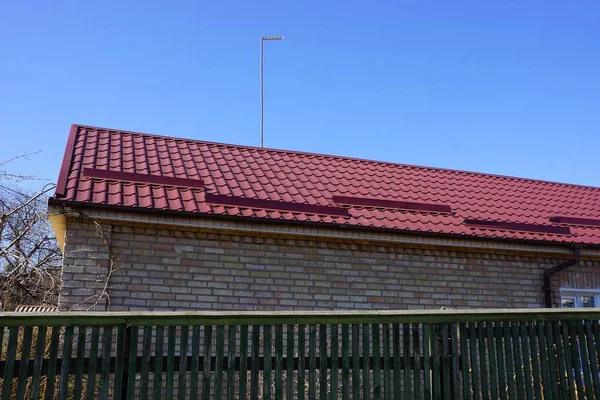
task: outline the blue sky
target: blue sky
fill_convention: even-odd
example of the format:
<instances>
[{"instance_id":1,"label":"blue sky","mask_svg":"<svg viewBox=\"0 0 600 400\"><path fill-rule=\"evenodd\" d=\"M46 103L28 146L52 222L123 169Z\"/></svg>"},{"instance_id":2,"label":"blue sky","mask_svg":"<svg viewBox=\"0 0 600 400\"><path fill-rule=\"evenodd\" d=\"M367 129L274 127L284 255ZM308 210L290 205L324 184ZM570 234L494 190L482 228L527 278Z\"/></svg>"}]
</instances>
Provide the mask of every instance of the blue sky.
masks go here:
<instances>
[{"instance_id":1,"label":"blue sky","mask_svg":"<svg viewBox=\"0 0 600 400\"><path fill-rule=\"evenodd\" d=\"M259 39L262 35L282 34L284 41L265 44L265 146L273 147L600 186L600 3L596 1L391 1L387 2L251 1L137 1L0 1L0 161L25 151L43 150L28 161L11 164L12 171L38 174L41 178L56 181L71 122L229 143L255 145L259 144Z\"/></svg>"}]
</instances>

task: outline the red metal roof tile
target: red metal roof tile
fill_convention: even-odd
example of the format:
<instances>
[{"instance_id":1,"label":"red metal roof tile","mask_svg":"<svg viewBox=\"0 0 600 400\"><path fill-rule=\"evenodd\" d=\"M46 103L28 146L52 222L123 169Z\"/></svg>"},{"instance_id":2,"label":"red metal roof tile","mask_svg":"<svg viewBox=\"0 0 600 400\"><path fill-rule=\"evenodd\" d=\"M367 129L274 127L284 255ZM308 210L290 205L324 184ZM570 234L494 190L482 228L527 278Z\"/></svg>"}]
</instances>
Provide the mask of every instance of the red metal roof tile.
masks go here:
<instances>
[{"instance_id":1,"label":"red metal roof tile","mask_svg":"<svg viewBox=\"0 0 600 400\"><path fill-rule=\"evenodd\" d=\"M56 200L76 203L188 212L249 218L274 219L395 230L504 239L543 241L600 245L600 228L594 221L600 217L600 188L467 172L372 161L351 158L222 144L74 125L70 132L55 195ZM418 212L397 207L401 202L448 205L452 213L441 213L426 209ZM334 200L334 196L359 197L379 200L378 205L344 204L341 209ZM465 220L496 221L496 226L466 225ZM218 204L207 202L206 192L225 200ZM106 171L102 174L87 176L86 169ZM326 212L340 209L348 212L346 216ZM565 224L572 234L566 234Z\"/></svg>"}]
</instances>

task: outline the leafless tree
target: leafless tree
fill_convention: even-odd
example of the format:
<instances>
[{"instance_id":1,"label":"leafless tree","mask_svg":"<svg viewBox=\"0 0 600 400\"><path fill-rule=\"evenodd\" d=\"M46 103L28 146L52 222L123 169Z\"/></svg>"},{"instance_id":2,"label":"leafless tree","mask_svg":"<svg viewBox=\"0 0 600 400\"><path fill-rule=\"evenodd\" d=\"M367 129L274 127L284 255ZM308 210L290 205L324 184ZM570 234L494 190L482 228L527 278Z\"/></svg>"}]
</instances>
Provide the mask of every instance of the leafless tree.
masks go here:
<instances>
[{"instance_id":1,"label":"leafless tree","mask_svg":"<svg viewBox=\"0 0 600 400\"><path fill-rule=\"evenodd\" d=\"M19 186L20 182L35 178L27 175L13 174L5 169L8 163L20 158L26 158L33 153L28 153L0 163L0 301L4 310L11 310L19 304L57 304L60 279L61 254L46 214L46 195L55 186L47 185L37 192Z\"/></svg>"}]
</instances>

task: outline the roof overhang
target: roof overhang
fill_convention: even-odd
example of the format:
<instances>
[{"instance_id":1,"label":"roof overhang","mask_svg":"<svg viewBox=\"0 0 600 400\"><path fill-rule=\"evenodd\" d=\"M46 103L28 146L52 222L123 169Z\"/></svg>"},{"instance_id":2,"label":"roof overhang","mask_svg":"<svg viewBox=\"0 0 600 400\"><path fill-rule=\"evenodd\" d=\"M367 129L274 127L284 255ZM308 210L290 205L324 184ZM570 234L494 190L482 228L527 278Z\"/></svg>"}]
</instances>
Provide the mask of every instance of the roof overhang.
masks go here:
<instances>
[{"instance_id":1,"label":"roof overhang","mask_svg":"<svg viewBox=\"0 0 600 400\"><path fill-rule=\"evenodd\" d=\"M57 199L49 198L49 212L56 235L62 237L61 248L63 248L68 216L76 217L83 215L98 220L134 224L156 224L189 228L232 231L265 234L323 237L333 239L395 243L410 245L479 249L563 255L571 254L574 244L568 243L515 239L506 239L421 232L404 231L366 227L350 227L345 225L298 221L284 221L280 220L193 213L165 210L145 209L89 203L67 202ZM583 256L596 258L600 256L600 246L579 244Z\"/></svg>"}]
</instances>

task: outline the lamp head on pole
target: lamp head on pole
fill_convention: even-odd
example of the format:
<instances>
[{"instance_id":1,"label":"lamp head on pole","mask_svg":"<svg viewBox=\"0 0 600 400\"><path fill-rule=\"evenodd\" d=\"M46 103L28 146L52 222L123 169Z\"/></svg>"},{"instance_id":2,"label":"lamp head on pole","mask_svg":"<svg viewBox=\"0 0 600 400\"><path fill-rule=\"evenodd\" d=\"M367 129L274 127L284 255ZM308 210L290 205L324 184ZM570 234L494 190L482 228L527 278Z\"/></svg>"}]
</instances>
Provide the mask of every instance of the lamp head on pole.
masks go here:
<instances>
[{"instance_id":1,"label":"lamp head on pole","mask_svg":"<svg viewBox=\"0 0 600 400\"><path fill-rule=\"evenodd\" d=\"M282 40L283 38L283 36L265 36L261 37L261 40Z\"/></svg>"}]
</instances>

